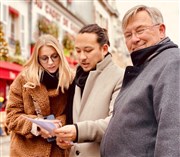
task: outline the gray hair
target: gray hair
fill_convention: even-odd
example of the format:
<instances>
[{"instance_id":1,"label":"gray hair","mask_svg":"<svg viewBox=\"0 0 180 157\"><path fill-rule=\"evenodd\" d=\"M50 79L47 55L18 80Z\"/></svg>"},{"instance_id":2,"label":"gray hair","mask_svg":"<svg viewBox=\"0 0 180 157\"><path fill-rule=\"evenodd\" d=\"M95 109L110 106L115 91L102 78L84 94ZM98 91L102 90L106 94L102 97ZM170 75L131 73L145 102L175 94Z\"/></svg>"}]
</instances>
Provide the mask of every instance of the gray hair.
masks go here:
<instances>
[{"instance_id":1,"label":"gray hair","mask_svg":"<svg viewBox=\"0 0 180 157\"><path fill-rule=\"evenodd\" d=\"M163 17L160 11L159 9L158 11L158 9L154 7L150 7L143 5L138 5L128 10L124 16L122 22L122 29L125 30L125 28L126 28L128 24L130 19L134 16L140 11L146 11L148 13L152 20L153 24L159 24L163 23Z\"/></svg>"}]
</instances>

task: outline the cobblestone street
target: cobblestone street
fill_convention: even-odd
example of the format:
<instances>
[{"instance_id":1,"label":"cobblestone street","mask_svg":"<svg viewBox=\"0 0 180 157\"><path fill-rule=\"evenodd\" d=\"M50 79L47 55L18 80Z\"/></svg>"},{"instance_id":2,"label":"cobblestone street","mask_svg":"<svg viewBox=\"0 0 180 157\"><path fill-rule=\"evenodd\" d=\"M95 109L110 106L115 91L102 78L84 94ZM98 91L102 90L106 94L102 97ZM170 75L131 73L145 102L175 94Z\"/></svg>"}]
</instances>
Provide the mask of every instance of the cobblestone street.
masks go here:
<instances>
[{"instance_id":1,"label":"cobblestone street","mask_svg":"<svg viewBox=\"0 0 180 157\"><path fill-rule=\"evenodd\" d=\"M9 157L9 150L10 136L0 136L0 157Z\"/></svg>"}]
</instances>

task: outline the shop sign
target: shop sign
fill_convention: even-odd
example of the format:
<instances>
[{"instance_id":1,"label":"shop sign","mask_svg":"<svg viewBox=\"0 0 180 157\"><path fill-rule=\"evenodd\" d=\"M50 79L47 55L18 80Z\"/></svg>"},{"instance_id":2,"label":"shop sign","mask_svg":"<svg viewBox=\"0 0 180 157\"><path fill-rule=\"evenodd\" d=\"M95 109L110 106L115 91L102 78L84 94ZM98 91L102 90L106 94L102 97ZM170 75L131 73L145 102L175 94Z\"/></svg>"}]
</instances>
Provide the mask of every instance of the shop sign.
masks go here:
<instances>
[{"instance_id":1,"label":"shop sign","mask_svg":"<svg viewBox=\"0 0 180 157\"><path fill-rule=\"evenodd\" d=\"M47 3L46 3L43 1L39 0L35 0L34 3L36 6L47 14L48 14L54 19L59 22L62 21L63 26L64 26L74 32L77 33L79 29L66 17L61 15L56 9Z\"/></svg>"},{"instance_id":2,"label":"shop sign","mask_svg":"<svg viewBox=\"0 0 180 157\"><path fill-rule=\"evenodd\" d=\"M34 3L39 9L44 9L44 11L48 14L54 19L59 22L61 17L61 15L52 7L46 3L43 3L43 1L37 0L35 0Z\"/></svg>"}]
</instances>

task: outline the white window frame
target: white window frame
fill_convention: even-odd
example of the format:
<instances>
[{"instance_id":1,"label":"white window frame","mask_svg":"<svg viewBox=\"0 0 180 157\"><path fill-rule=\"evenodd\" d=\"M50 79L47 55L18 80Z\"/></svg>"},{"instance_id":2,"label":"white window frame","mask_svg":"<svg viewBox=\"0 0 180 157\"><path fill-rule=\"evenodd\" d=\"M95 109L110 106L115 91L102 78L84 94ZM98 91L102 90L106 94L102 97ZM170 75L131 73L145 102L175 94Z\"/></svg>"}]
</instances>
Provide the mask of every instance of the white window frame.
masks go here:
<instances>
[{"instance_id":1,"label":"white window frame","mask_svg":"<svg viewBox=\"0 0 180 157\"><path fill-rule=\"evenodd\" d=\"M20 15L20 39L21 49L24 50L25 48L25 19L24 15Z\"/></svg>"},{"instance_id":2,"label":"white window frame","mask_svg":"<svg viewBox=\"0 0 180 157\"><path fill-rule=\"evenodd\" d=\"M1 21L3 25L4 37L6 40L7 42L8 38L8 33L9 35L8 28L8 24L7 26L8 20L8 6L2 3L2 5L0 2L1 12Z\"/></svg>"}]
</instances>

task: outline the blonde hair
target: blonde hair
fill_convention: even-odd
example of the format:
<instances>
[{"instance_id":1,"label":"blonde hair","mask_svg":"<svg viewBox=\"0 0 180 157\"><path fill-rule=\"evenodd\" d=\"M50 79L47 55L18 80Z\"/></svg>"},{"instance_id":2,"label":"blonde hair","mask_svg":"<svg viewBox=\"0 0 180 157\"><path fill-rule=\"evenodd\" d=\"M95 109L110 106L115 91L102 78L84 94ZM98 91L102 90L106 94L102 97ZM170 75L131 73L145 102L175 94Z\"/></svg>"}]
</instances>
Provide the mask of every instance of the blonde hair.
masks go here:
<instances>
[{"instance_id":1,"label":"blonde hair","mask_svg":"<svg viewBox=\"0 0 180 157\"><path fill-rule=\"evenodd\" d=\"M124 31L128 24L130 19L134 16L139 12L142 11L146 11L148 13L152 20L153 24L159 24L163 23L163 17L161 13L158 9L154 7L150 7L143 5L138 5L134 7L127 11L123 18L122 23L122 27L123 31Z\"/></svg>"},{"instance_id":2,"label":"blonde hair","mask_svg":"<svg viewBox=\"0 0 180 157\"><path fill-rule=\"evenodd\" d=\"M60 58L59 71L59 80L57 90L58 90L60 86L62 92L64 93L64 89L68 89L70 84L72 83L73 77L74 74L72 69L70 67L64 55L62 47L56 38L51 35L47 34L43 34L45 35L40 36L35 45L33 49L33 52L30 58L24 66L22 73L23 74L25 79L28 82L23 86L30 88L35 88L36 86L40 86L40 81L41 75L44 70L40 63L39 64L38 55L41 47L45 45L48 46L50 46L54 48L58 54Z\"/></svg>"}]
</instances>

